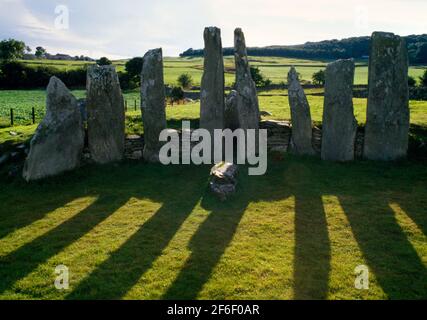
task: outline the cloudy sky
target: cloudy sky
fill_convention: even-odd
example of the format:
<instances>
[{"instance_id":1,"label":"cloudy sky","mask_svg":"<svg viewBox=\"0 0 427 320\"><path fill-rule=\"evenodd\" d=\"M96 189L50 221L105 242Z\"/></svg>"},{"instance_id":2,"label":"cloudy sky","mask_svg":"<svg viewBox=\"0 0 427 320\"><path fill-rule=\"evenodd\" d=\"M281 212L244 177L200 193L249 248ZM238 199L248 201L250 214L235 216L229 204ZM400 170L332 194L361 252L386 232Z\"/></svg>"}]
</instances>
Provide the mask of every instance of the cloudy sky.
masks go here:
<instances>
[{"instance_id":1,"label":"cloudy sky","mask_svg":"<svg viewBox=\"0 0 427 320\"><path fill-rule=\"evenodd\" d=\"M143 55L148 49L162 47L165 55L175 56L189 47L198 48L203 47L203 30L205 26L218 26L222 29L223 46L232 46L234 27L243 27L249 46L298 44L304 42L364 35L368 35L375 31L390 31L403 35L427 33L427 0L250 0L124 0L118 1L102 0L0 0L0 39L15 38L24 41L33 48L40 45L48 49L51 54L59 52L75 55L87 55L97 58L104 55L111 58L123 58Z\"/></svg>"}]
</instances>

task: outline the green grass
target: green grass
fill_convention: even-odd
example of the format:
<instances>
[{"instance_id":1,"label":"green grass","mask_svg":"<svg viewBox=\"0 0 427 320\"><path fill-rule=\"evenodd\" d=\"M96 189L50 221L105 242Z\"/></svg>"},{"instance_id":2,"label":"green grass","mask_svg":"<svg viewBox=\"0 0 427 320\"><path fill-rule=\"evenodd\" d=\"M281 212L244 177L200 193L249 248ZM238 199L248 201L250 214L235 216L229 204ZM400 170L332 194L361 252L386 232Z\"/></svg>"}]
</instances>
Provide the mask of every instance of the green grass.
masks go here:
<instances>
[{"instance_id":1,"label":"green grass","mask_svg":"<svg viewBox=\"0 0 427 320\"><path fill-rule=\"evenodd\" d=\"M87 167L54 179L32 184L17 181L7 184L1 181L0 247L0 299L293 299L406 299L426 297L427 233L426 201L427 197L427 173L424 165L411 163L383 164L364 162L337 164L310 159L287 156L284 160L271 158L267 175L258 177L248 177L245 169L241 170L238 192L229 202L220 203L207 192L208 167L155 165L127 163L116 166ZM70 271L70 291L59 291L54 288L55 266L66 264ZM370 268L370 288L362 291L354 288L354 267L364 264Z\"/></svg>"},{"instance_id":2,"label":"green grass","mask_svg":"<svg viewBox=\"0 0 427 320\"><path fill-rule=\"evenodd\" d=\"M343 164L323 162L318 159L270 154L267 175L248 177L246 168L241 167L237 194L227 202L221 203L208 192L209 166L165 166L134 162L103 166L87 166L55 178L29 184L19 179L12 180L0 179L0 299L307 299L419 299L427 297L427 172L425 162L410 160L397 163L380 163L364 161ZM43 90L1 91L0 101L9 107L26 109L39 104L38 111L43 114L45 95ZM271 119L290 119L287 92L280 90L259 93L260 108L272 113ZM18 125L0 129L0 145L5 146L29 141L37 125ZM182 119L189 119L196 123L199 117L199 103L167 107L168 127L178 127ZM411 101L412 134L425 135L427 124L427 101ZM126 123L127 133L143 133L139 111L132 111L134 99L139 99L139 92L125 93L129 102ZM55 266L66 264L70 272L70 291L55 290ZM320 123L322 116L323 96L316 96L322 89L307 90L313 120ZM359 265L368 265L370 273L369 290L357 290L354 286L355 277L354 270ZM361 125L365 122L366 99L354 99L356 118ZM200 64L202 59L175 59L169 63L178 69L187 64ZM285 63L261 58L256 63ZM84 90L73 91L77 97L84 97Z\"/></svg>"},{"instance_id":3,"label":"green grass","mask_svg":"<svg viewBox=\"0 0 427 320\"><path fill-rule=\"evenodd\" d=\"M310 60L276 57L250 57L250 61L251 65L259 67L265 77L270 79L275 84L279 84L287 81L286 79L290 66L295 65L297 70L301 75L301 79L307 81L311 81L313 73L324 69L330 61L324 60ZM188 73L193 77L194 85L200 85L203 68L203 58L180 58L164 57L165 83L171 85L177 85L177 78L183 73ZM55 67L64 70L69 70L83 67L94 62L73 61L35 60L22 61L28 65L35 66L42 65ZM356 60L355 84L367 84L368 78L368 69L366 60ZM234 66L234 58L226 55L224 62L226 70L225 77L226 86L230 86L236 80L233 72ZM427 66L411 66L409 74L417 80L423 73ZM122 60L113 62L118 71L124 71L125 61Z\"/></svg>"}]
</instances>

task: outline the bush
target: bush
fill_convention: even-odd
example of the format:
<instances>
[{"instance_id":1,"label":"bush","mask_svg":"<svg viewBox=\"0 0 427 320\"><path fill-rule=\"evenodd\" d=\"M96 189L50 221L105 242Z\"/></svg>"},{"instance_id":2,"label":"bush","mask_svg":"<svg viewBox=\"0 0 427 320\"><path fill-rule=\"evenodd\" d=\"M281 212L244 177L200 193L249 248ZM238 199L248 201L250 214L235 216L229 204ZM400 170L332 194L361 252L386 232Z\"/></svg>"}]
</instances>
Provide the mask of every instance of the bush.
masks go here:
<instances>
[{"instance_id":1,"label":"bush","mask_svg":"<svg viewBox=\"0 0 427 320\"><path fill-rule=\"evenodd\" d=\"M423 76L420 77L420 81L421 81L420 85L423 87L427 87L427 68L424 72Z\"/></svg>"},{"instance_id":2,"label":"bush","mask_svg":"<svg viewBox=\"0 0 427 320\"><path fill-rule=\"evenodd\" d=\"M171 101L172 105L175 102L180 101L184 99L184 92L181 87L173 87L170 92L169 97Z\"/></svg>"},{"instance_id":3,"label":"bush","mask_svg":"<svg viewBox=\"0 0 427 320\"><path fill-rule=\"evenodd\" d=\"M272 83L270 79L265 79L260 70L258 67L250 67L251 76L257 87L268 86Z\"/></svg>"},{"instance_id":4,"label":"bush","mask_svg":"<svg viewBox=\"0 0 427 320\"><path fill-rule=\"evenodd\" d=\"M125 67L125 69L128 75L130 80L134 82L138 85L140 82L140 76L142 71L143 59L144 58L139 57L135 57L126 62Z\"/></svg>"},{"instance_id":5,"label":"bush","mask_svg":"<svg viewBox=\"0 0 427 320\"><path fill-rule=\"evenodd\" d=\"M186 73L180 75L177 80L178 84L184 89L188 89L192 87L193 81L192 76Z\"/></svg>"},{"instance_id":6,"label":"bush","mask_svg":"<svg viewBox=\"0 0 427 320\"><path fill-rule=\"evenodd\" d=\"M416 81L414 77L410 76L408 76L408 83L409 87L415 87L416 85Z\"/></svg>"},{"instance_id":7,"label":"bush","mask_svg":"<svg viewBox=\"0 0 427 320\"><path fill-rule=\"evenodd\" d=\"M53 67L44 66L30 67L20 62L14 61L5 62L1 65L0 82L0 88L5 89L21 89L42 88L47 87L50 77L55 76L62 80L67 87L84 87L86 83L86 68L77 69L68 71L62 71Z\"/></svg>"},{"instance_id":8,"label":"bush","mask_svg":"<svg viewBox=\"0 0 427 320\"><path fill-rule=\"evenodd\" d=\"M106 57L101 57L100 59L95 62L100 66L110 65L113 63Z\"/></svg>"},{"instance_id":9,"label":"bush","mask_svg":"<svg viewBox=\"0 0 427 320\"><path fill-rule=\"evenodd\" d=\"M325 74L324 70L319 70L319 71L313 74L312 79L313 84L318 85L324 86L325 84Z\"/></svg>"}]
</instances>

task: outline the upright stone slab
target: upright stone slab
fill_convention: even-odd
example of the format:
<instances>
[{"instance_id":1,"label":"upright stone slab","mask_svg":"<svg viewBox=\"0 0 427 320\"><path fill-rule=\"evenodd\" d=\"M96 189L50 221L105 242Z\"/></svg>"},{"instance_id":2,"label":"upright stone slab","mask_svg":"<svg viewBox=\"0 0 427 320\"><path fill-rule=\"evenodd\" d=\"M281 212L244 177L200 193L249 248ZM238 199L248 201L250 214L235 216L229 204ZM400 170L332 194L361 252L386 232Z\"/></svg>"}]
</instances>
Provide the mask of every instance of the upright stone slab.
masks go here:
<instances>
[{"instance_id":1,"label":"upright stone slab","mask_svg":"<svg viewBox=\"0 0 427 320\"><path fill-rule=\"evenodd\" d=\"M84 144L84 130L82 118L76 99L61 81L57 77L52 77L47 88L47 96L46 115L38 127L32 140L29 154L25 162L23 173L24 179L28 181L41 179L47 177L56 175L76 168L79 166Z\"/></svg>"},{"instance_id":2,"label":"upright stone slab","mask_svg":"<svg viewBox=\"0 0 427 320\"><path fill-rule=\"evenodd\" d=\"M239 122L237 108L237 93L235 90L231 90L225 100L225 112L224 116L225 120L225 128L229 129L234 130L239 128Z\"/></svg>"},{"instance_id":3,"label":"upright stone slab","mask_svg":"<svg viewBox=\"0 0 427 320\"><path fill-rule=\"evenodd\" d=\"M86 103L88 120L88 140L89 148L92 160L100 164L104 164L122 160L124 155L125 129L125 119L124 102L118 77L116 72L114 66L99 66L95 65L88 68L87 79L87 99Z\"/></svg>"},{"instance_id":4,"label":"upright stone slab","mask_svg":"<svg viewBox=\"0 0 427 320\"><path fill-rule=\"evenodd\" d=\"M153 162L159 162L159 152L162 145L159 141L160 132L166 128L165 96L165 92L163 70L163 64L162 49L154 49L147 52L143 58L143 64L141 76L141 107L144 130L144 143L145 141L143 156L146 161Z\"/></svg>"},{"instance_id":5,"label":"upright stone slab","mask_svg":"<svg viewBox=\"0 0 427 320\"><path fill-rule=\"evenodd\" d=\"M406 44L404 39L391 33L374 32L372 36L371 45L371 50L369 66L369 79L368 84L369 88L366 127L365 129L364 158L372 160L381 160L388 161L406 157L408 146L408 139L410 119L409 110L408 75L408 56Z\"/></svg>"},{"instance_id":6,"label":"upright stone slab","mask_svg":"<svg viewBox=\"0 0 427 320\"><path fill-rule=\"evenodd\" d=\"M323 160L342 161L349 161L354 160L354 148L357 126L353 108L353 93L354 73L355 69L354 60L339 60L329 64L326 69L325 74L325 89L324 108L322 130L322 143L321 156Z\"/></svg>"},{"instance_id":7,"label":"upright stone slab","mask_svg":"<svg viewBox=\"0 0 427 320\"><path fill-rule=\"evenodd\" d=\"M298 78L298 75L294 67L291 68L288 74L288 95L291 112L292 127L291 146L291 152L301 155L313 155L315 152L312 146L312 123L309 105L306 96Z\"/></svg>"},{"instance_id":8,"label":"upright stone slab","mask_svg":"<svg viewBox=\"0 0 427 320\"><path fill-rule=\"evenodd\" d=\"M258 129L260 120L258 97L257 96L256 86L252 78L249 65L244 34L240 28L237 28L234 33L235 58L236 72L237 110L238 111L239 127L243 129Z\"/></svg>"},{"instance_id":9,"label":"upright stone slab","mask_svg":"<svg viewBox=\"0 0 427 320\"><path fill-rule=\"evenodd\" d=\"M222 46L220 29L215 27L209 27L204 29L204 40L205 44L204 53L204 70L201 85L200 118L200 127L208 130L212 133L214 129L224 129L224 111L225 107L224 96L224 70Z\"/></svg>"}]
</instances>

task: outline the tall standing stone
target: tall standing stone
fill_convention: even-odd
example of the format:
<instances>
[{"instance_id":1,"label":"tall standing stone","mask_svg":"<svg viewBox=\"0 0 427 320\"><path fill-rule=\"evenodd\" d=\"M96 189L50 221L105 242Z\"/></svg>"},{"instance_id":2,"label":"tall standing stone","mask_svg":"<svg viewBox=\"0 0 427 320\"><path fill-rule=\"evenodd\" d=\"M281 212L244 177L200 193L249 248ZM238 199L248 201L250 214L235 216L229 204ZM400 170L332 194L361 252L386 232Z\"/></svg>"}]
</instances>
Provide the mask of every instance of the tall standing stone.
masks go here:
<instances>
[{"instance_id":1,"label":"tall standing stone","mask_svg":"<svg viewBox=\"0 0 427 320\"><path fill-rule=\"evenodd\" d=\"M322 143L321 156L323 160L342 161L349 161L354 160L354 147L357 128L357 123L354 116L353 103L353 88L355 67L354 62L351 58L350 60L339 60L329 64L326 69L325 74L325 90L324 107L322 131Z\"/></svg>"},{"instance_id":2,"label":"tall standing stone","mask_svg":"<svg viewBox=\"0 0 427 320\"><path fill-rule=\"evenodd\" d=\"M162 145L159 141L160 132L166 128L165 94L163 70L163 64L162 49L159 48L148 51L144 56L141 77L141 107L144 130L144 142L145 142L143 154L145 160L151 162L159 162L159 152Z\"/></svg>"},{"instance_id":3,"label":"tall standing stone","mask_svg":"<svg viewBox=\"0 0 427 320\"><path fill-rule=\"evenodd\" d=\"M248 60L245 39L244 35L241 29L237 28L234 33L235 58L236 72L237 109L240 129L258 129L260 120L259 106L255 82L253 81Z\"/></svg>"},{"instance_id":4,"label":"tall standing stone","mask_svg":"<svg viewBox=\"0 0 427 320\"><path fill-rule=\"evenodd\" d=\"M201 83L200 121L200 127L208 130L212 133L214 129L224 129L224 111L225 107L224 94L224 68L221 35L220 29L215 27L209 27L204 29L204 40L205 44L204 53L204 71Z\"/></svg>"},{"instance_id":5,"label":"tall standing stone","mask_svg":"<svg viewBox=\"0 0 427 320\"><path fill-rule=\"evenodd\" d=\"M406 44L404 39L391 33L374 32L372 36L371 45L371 50L369 66L369 79L368 84L369 88L366 127L365 129L364 158L372 160L394 160L406 157L408 146L408 139L410 119L409 110L408 75L408 56Z\"/></svg>"},{"instance_id":6,"label":"tall standing stone","mask_svg":"<svg viewBox=\"0 0 427 320\"><path fill-rule=\"evenodd\" d=\"M313 155L315 152L312 146L312 123L309 105L306 96L298 78L298 75L294 67L291 68L288 74L288 95L291 112L292 127L291 146L291 152L302 155Z\"/></svg>"},{"instance_id":7,"label":"tall standing stone","mask_svg":"<svg viewBox=\"0 0 427 320\"><path fill-rule=\"evenodd\" d=\"M78 107L77 100L60 80L56 77L52 77L47 88L47 96L46 115L38 127L31 141L30 152L24 165L23 176L26 181L36 180L55 175L77 168L79 166L84 144L84 128L81 113Z\"/></svg>"},{"instance_id":8,"label":"tall standing stone","mask_svg":"<svg viewBox=\"0 0 427 320\"><path fill-rule=\"evenodd\" d=\"M88 68L87 79L87 101L86 101L88 121L88 141L91 158L97 163L103 164L122 160L124 153L125 131L125 119L124 102L117 73L116 72L114 66L99 66L95 65Z\"/></svg>"}]
</instances>

